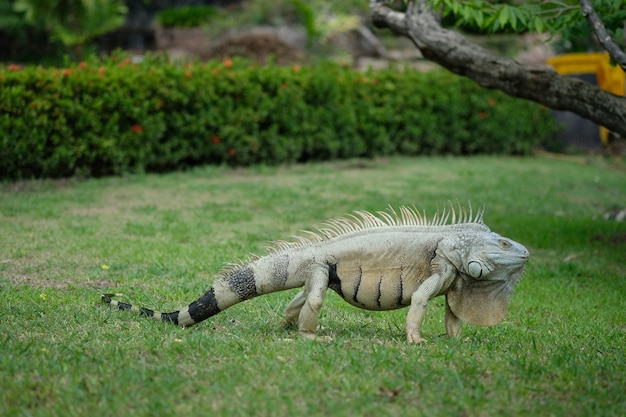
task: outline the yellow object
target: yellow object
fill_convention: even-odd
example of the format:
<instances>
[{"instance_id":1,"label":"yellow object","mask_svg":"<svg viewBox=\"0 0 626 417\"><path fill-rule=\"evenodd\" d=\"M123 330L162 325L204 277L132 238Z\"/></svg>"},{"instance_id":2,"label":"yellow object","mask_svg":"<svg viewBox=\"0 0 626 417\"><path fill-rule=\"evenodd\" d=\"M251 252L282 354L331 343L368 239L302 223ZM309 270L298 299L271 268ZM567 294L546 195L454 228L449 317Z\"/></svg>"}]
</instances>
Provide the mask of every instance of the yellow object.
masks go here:
<instances>
[{"instance_id":1,"label":"yellow object","mask_svg":"<svg viewBox=\"0 0 626 417\"><path fill-rule=\"evenodd\" d=\"M616 95L624 96L625 90L626 75L620 67L615 65L611 65L609 53L575 53L560 55L547 60L548 64L555 68L556 72L560 74L595 74L597 81L599 87ZM600 125L600 135L601 139L604 144L608 144L608 129Z\"/></svg>"}]
</instances>

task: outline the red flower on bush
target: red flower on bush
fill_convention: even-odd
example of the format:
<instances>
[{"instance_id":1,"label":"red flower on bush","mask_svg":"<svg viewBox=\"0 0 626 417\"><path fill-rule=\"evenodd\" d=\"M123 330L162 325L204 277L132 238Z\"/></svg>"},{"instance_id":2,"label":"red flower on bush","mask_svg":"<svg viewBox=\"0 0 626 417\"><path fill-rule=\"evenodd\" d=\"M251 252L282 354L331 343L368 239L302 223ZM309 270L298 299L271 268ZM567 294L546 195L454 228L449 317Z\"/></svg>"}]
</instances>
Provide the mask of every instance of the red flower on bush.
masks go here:
<instances>
[{"instance_id":1,"label":"red flower on bush","mask_svg":"<svg viewBox=\"0 0 626 417\"><path fill-rule=\"evenodd\" d=\"M478 114L478 118L482 120L486 119L488 116L487 112L481 112Z\"/></svg>"},{"instance_id":2,"label":"red flower on bush","mask_svg":"<svg viewBox=\"0 0 626 417\"><path fill-rule=\"evenodd\" d=\"M228 155L230 156L234 156L236 154L236 150L232 148L231 147L228 151Z\"/></svg>"},{"instance_id":3,"label":"red flower on bush","mask_svg":"<svg viewBox=\"0 0 626 417\"><path fill-rule=\"evenodd\" d=\"M215 135L211 137L211 142L216 145L220 143L220 138L217 136Z\"/></svg>"},{"instance_id":4,"label":"red flower on bush","mask_svg":"<svg viewBox=\"0 0 626 417\"><path fill-rule=\"evenodd\" d=\"M8 70L11 71L19 71L21 68L21 66L16 64L11 64L8 66Z\"/></svg>"},{"instance_id":5,"label":"red flower on bush","mask_svg":"<svg viewBox=\"0 0 626 417\"><path fill-rule=\"evenodd\" d=\"M131 131L137 133L142 133L143 131L144 130L142 125L136 124L132 126L131 127Z\"/></svg>"},{"instance_id":6,"label":"red flower on bush","mask_svg":"<svg viewBox=\"0 0 626 417\"><path fill-rule=\"evenodd\" d=\"M492 107L494 106L496 102L494 101L496 100L490 97L488 100L488 105Z\"/></svg>"},{"instance_id":7,"label":"red flower on bush","mask_svg":"<svg viewBox=\"0 0 626 417\"><path fill-rule=\"evenodd\" d=\"M79 69L80 68L83 69L87 68L87 63L84 61L83 61L78 64Z\"/></svg>"},{"instance_id":8,"label":"red flower on bush","mask_svg":"<svg viewBox=\"0 0 626 417\"><path fill-rule=\"evenodd\" d=\"M192 75L191 71L186 71L184 74L185 77L187 78L191 78L192 76Z\"/></svg>"},{"instance_id":9,"label":"red flower on bush","mask_svg":"<svg viewBox=\"0 0 626 417\"><path fill-rule=\"evenodd\" d=\"M233 63L234 62L230 59L226 59L223 61L223 65L228 68L232 67Z\"/></svg>"},{"instance_id":10,"label":"red flower on bush","mask_svg":"<svg viewBox=\"0 0 626 417\"><path fill-rule=\"evenodd\" d=\"M296 64L294 64L292 68L293 71L296 72L300 71L301 68L300 65Z\"/></svg>"},{"instance_id":11,"label":"red flower on bush","mask_svg":"<svg viewBox=\"0 0 626 417\"><path fill-rule=\"evenodd\" d=\"M119 67L121 68L126 66L131 63L131 59L130 57L126 57L123 61L118 64Z\"/></svg>"},{"instance_id":12,"label":"red flower on bush","mask_svg":"<svg viewBox=\"0 0 626 417\"><path fill-rule=\"evenodd\" d=\"M74 72L74 70L70 68L69 68L62 70L62 75L64 76L68 76Z\"/></svg>"}]
</instances>

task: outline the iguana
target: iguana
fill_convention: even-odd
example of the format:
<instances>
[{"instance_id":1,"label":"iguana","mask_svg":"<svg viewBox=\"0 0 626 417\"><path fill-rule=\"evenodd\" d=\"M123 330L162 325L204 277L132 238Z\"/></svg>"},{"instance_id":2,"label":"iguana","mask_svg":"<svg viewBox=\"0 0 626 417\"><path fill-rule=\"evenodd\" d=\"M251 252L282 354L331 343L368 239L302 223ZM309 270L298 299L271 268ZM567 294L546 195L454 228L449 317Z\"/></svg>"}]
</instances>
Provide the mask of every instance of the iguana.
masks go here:
<instances>
[{"instance_id":1,"label":"iguana","mask_svg":"<svg viewBox=\"0 0 626 417\"><path fill-rule=\"evenodd\" d=\"M440 295L446 295L445 324L447 336L460 336L461 320L476 325L493 326L504 319L514 286L522 276L530 252L522 245L491 231L484 223L482 209L473 215L470 204L469 212L461 207L445 209L429 220L424 213L404 206L397 211L392 208L374 214L362 211L326 222L315 231L303 232L307 237L296 237L294 241L277 241L263 257L252 257L247 261L226 266L207 292L185 307L171 313L162 313L111 299L117 294L102 294L102 301L123 310L133 310L155 319L186 327L196 324L242 301L277 291L304 287L287 306L285 314L286 323L296 325L303 335L313 337L318 327L318 317L327 289L331 289L353 306L371 310L391 310L410 306L406 322L406 334L409 342L422 343L421 328L428 301Z\"/></svg>"}]
</instances>

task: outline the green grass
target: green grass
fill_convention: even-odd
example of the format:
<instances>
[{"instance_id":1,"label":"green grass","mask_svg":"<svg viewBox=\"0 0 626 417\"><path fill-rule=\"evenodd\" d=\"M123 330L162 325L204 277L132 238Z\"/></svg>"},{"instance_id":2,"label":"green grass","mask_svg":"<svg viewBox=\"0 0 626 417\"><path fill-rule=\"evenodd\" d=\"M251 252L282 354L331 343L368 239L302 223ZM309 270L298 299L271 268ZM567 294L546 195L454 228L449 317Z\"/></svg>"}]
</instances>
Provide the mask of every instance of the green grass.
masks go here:
<instances>
[{"instance_id":1,"label":"green grass","mask_svg":"<svg viewBox=\"0 0 626 417\"><path fill-rule=\"evenodd\" d=\"M626 206L626 171L597 159L590 162L544 158L399 158L250 169L204 168L182 173L87 180L27 182L0 185L0 416L159 416L172 415L259 416L490 415L621 416L626 408L626 223L604 220L603 213ZM356 210L382 210L388 205L412 204L432 214L449 200L486 205L485 221L492 229L527 246L532 254L529 266L512 299L506 321L494 327L465 326L461 340L444 338L442 298L431 301L422 333L430 341L421 347L406 343L404 331L405 310L375 313L356 309L329 292L321 317L321 334L332 339L327 342L302 340L279 324L293 291L272 294L238 305L190 329L182 329L101 306L100 292L123 292L128 300L167 311L187 304L207 289L223 263L263 252L269 241L286 238L325 220Z\"/></svg>"}]
</instances>

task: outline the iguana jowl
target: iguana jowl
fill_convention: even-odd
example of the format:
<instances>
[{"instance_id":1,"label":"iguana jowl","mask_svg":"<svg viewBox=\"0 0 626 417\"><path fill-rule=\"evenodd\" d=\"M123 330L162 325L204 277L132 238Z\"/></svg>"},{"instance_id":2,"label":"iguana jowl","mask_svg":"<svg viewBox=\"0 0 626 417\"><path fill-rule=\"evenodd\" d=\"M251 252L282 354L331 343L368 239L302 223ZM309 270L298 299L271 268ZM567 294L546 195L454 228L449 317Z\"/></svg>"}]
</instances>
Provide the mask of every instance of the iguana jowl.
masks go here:
<instances>
[{"instance_id":1,"label":"iguana jowl","mask_svg":"<svg viewBox=\"0 0 626 417\"><path fill-rule=\"evenodd\" d=\"M207 292L186 307L170 313L161 313L111 299L115 294L103 294L103 301L124 310L134 310L149 317L187 327L202 321L242 301L272 292L303 287L287 307L285 315L287 324L297 324L299 331L306 335L314 335L318 326L318 316L328 287L352 305L368 310L390 310L410 306L405 324L408 342L422 343L421 328L428 300L441 295L446 295L445 325L447 336L460 335L461 320L477 325L491 326L504 319L514 286L522 275L530 254L523 245L493 232L484 224L482 209L475 216L461 208L446 210L430 219L415 209L401 207L399 212L392 209L375 214L362 212L328 221L314 232L307 232L308 238L299 237L293 242L277 241L267 255L226 267Z\"/></svg>"}]
</instances>

